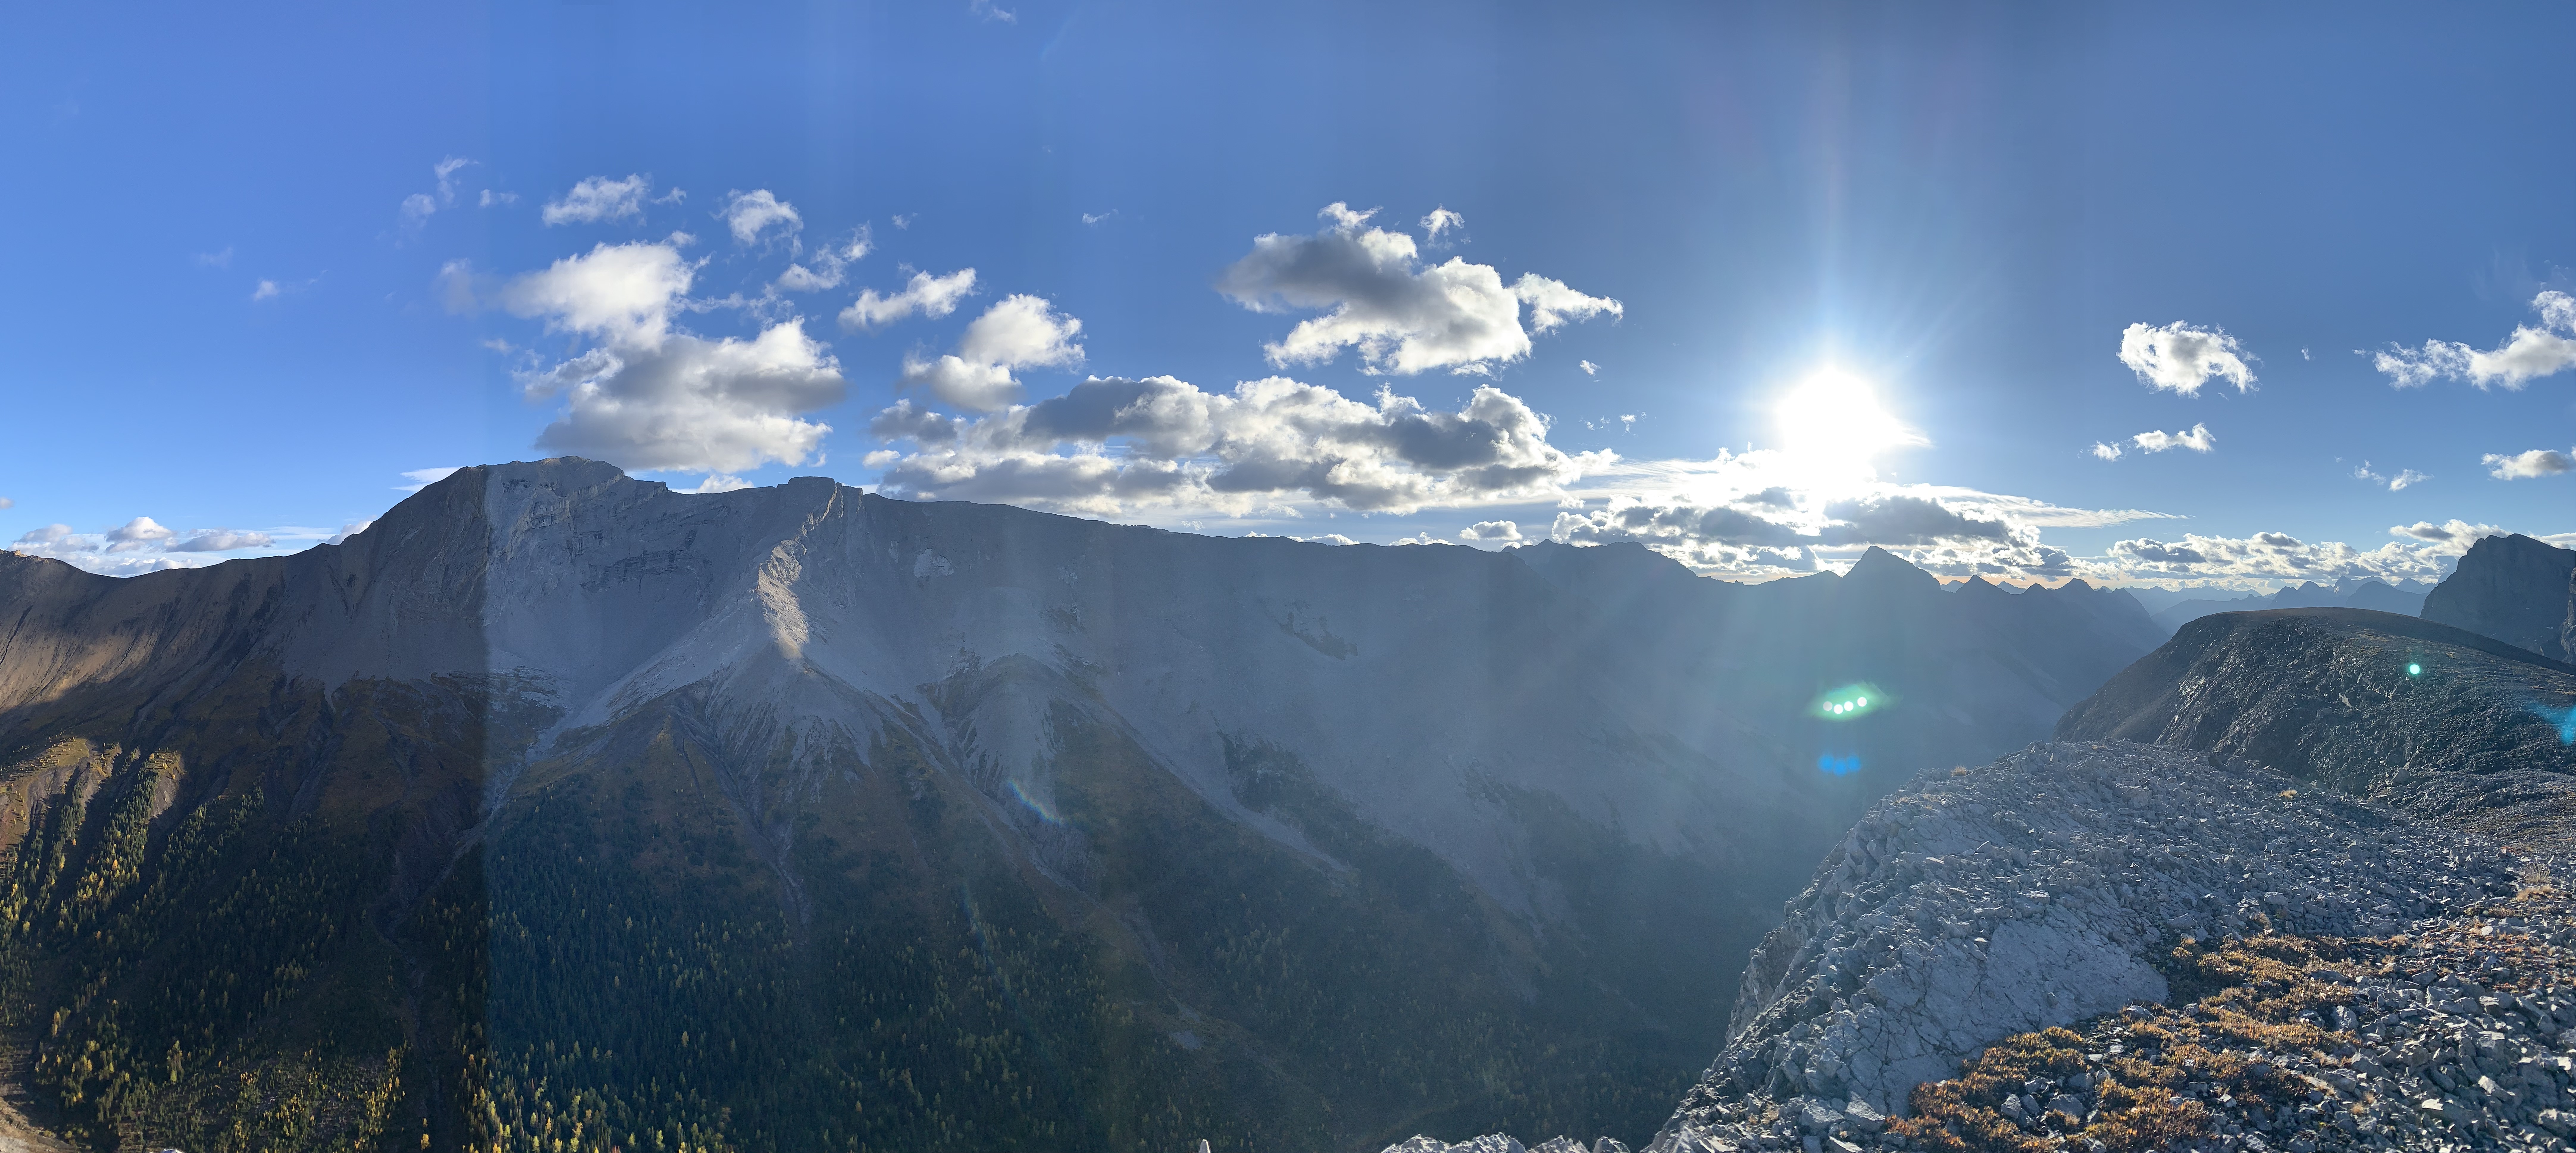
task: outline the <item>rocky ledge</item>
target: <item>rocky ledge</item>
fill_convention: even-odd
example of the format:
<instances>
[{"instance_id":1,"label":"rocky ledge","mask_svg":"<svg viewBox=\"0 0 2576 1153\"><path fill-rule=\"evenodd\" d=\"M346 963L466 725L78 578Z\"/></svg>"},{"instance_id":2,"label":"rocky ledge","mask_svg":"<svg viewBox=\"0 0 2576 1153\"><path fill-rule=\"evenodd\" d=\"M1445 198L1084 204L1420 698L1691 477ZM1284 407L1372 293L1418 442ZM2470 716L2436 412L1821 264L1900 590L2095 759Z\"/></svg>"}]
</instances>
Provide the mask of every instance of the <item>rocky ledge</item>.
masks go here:
<instances>
[{"instance_id":1,"label":"rocky ledge","mask_svg":"<svg viewBox=\"0 0 2576 1153\"><path fill-rule=\"evenodd\" d=\"M2125 1010L2174 1000L2175 947L2185 939L2229 948L2268 938L2387 939L2520 892L2520 875L2537 863L2503 853L2490 841L2343 796L2301 789L2293 779L2257 764L2156 746L2108 741L2038 745L1989 765L1923 773L1875 806L1828 857L1747 966L1726 1047L1651 1145L1650 1153L1784 1148L1836 1153L1924 1144L1927 1131L1910 1119L1917 1087L1957 1077L1971 1060L2011 1037L2120 1018ZM2068 1091L2071 1069L2016 1102L2056 1146L2080 1149L2101 1098ZM2077 1122L2049 1132L2039 1115L2064 1105L2084 1108ZM1417 1138L1403 1153L1486 1150ZM1509 1138L1487 1137L1494 1153L1518 1148Z\"/></svg>"}]
</instances>

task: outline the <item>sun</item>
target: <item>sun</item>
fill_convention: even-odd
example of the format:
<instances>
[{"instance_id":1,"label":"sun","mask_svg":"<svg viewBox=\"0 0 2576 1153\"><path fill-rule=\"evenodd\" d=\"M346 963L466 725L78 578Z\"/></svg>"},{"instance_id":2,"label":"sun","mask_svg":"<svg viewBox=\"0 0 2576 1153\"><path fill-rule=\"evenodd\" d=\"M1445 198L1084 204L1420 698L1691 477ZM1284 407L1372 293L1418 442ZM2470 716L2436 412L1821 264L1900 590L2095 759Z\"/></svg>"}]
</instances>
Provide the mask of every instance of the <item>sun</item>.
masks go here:
<instances>
[{"instance_id":1,"label":"sun","mask_svg":"<svg viewBox=\"0 0 2576 1153\"><path fill-rule=\"evenodd\" d=\"M1783 439L1784 453L1804 468L1824 477L1863 479L1874 473L1874 460L1892 449L1929 442L1885 409L1868 380L1829 365L1810 374L1778 402L1773 412Z\"/></svg>"}]
</instances>

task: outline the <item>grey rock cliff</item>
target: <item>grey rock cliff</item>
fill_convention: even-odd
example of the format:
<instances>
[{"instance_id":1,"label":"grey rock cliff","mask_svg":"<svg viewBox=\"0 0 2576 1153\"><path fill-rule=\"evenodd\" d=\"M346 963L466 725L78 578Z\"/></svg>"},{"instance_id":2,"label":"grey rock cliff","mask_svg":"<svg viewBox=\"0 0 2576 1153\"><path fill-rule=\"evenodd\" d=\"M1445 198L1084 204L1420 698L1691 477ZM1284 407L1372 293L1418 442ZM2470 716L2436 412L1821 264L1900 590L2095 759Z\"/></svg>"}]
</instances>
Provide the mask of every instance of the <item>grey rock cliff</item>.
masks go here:
<instances>
[{"instance_id":1,"label":"grey rock cliff","mask_svg":"<svg viewBox=\"0 0 2576 1153\"><path fill-rule=\"evenodd\" d=\"M2480 539L2463 555L2455 572L2427 595L2421 615L2426 619L2479 633L2556 659L2569 659L2570 650L2566 637L2576 596L2571 596L2571 580L2576 580L2576 552L2518 534Z\"/></svg>"}]
</instances>

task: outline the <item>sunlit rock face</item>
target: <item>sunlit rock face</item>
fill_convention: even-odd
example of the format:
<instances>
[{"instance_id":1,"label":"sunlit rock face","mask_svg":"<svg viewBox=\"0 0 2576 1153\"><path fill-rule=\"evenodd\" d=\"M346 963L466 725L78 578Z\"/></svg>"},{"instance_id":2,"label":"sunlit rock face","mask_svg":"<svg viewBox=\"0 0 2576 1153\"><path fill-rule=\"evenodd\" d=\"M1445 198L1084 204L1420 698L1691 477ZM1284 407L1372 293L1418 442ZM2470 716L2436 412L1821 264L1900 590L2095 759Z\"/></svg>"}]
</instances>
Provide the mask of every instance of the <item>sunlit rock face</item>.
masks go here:
<instances>
[{"instance_id":1,"label":"sunlit rock face","mask_svg":"<svg viewBox=\"0 0 2576 1153\"><path fill-rule=\"evenodd\" d=\"M116 995L22 1006L122 1055L37 1073L72 1124L193 1148L234 1122L239 1074L315 1078L377 1103L317 1098L314 1124L419 1126L446 1148L583 1117L661 1139L775 1149L977 1143L1092 1149L1218 1134L1255 1147L1374 1147L1392 1126L1647 1135L1722 1040L1725 985L1839 832L1895 780L2024 743L2156 639L2133 600L2100 590L1949 590L1884 553L1851 572L1747 588L1703 580L1643 549L1380 547L1201 537L981 505L890 501L818 478L722 494L680 494L590 460L463 469L338 547L121 581L0 555L0 778L23 783L7 846L67 864L20 877L26 901L99 900L107 936L59 920L11 936L8 973L95 972ZM187 918L248 903L314 933L192 963L234 995L307 1013L246 1019L153 976L217 929ZM1866 711L1827 715L1818 702L1861 683L1881 694ZM261 889L286 845L311 883ZM335 1022L338 1050L295 1032L317 1012Z\"/></svg>"},{"instance_id":2,"label":"sunlit rock face","mask_svg":"<svg viewBox=\"0 0 2576 1153\"><path fill-rule=\"evenodd\" d=\"M2560 660L2570 660L2570 625L2576 621L2576 550L2558 548L2524 535L2481 538L2463 555L2455 572L2428 594L2420 613L2425 619L2461 628Z\"/></svg>"}]
</instances>

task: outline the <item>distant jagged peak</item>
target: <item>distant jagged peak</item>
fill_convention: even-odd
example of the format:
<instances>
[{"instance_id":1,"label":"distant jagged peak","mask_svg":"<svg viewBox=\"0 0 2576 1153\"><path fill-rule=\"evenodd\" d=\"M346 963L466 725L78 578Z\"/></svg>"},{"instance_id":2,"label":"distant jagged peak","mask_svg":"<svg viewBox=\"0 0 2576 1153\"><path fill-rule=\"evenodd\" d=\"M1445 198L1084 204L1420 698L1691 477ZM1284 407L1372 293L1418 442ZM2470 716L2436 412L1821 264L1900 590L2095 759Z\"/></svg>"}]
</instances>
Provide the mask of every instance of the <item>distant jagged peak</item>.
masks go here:
<instances>
[{"instance_id":1,"label":"distant jagged peak","mask_svg":"<svg viewBox=\"0 0 2576 1153\"><path fill-rule=\"evenodd\" d=\"M1939 580L1931 574L1878 546L1871 546L1842 578L1844 589L1891 594L1903 591L1939 591Z\"/></svg>"}]
</instances>

